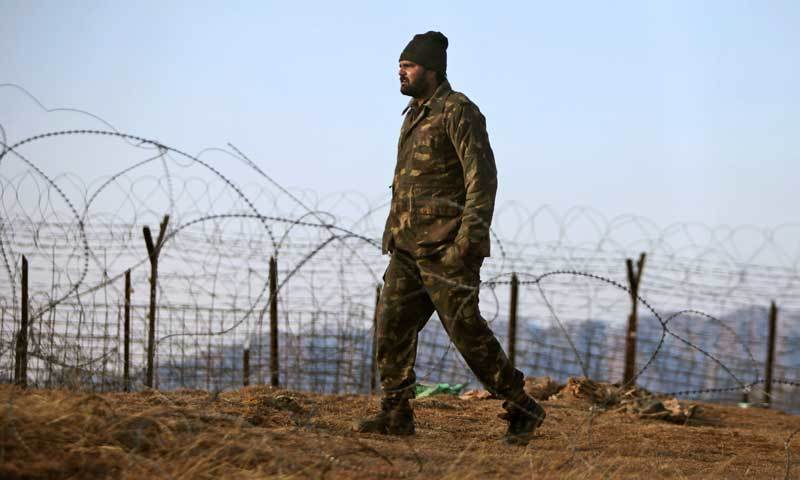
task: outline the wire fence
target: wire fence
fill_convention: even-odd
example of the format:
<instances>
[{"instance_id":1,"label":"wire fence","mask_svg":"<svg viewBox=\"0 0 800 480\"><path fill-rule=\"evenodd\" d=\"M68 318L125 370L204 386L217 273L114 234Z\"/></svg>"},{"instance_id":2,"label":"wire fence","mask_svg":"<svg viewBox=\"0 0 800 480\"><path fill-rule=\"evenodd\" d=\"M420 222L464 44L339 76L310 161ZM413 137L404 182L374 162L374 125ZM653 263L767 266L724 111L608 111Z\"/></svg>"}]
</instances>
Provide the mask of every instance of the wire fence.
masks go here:
<instances>
[{"instance_id":1,"label":"wire fence","mask_svg":"<svg viewBox=\"0 0 800 480\"><path fill-rule=\"evenodd\" d=\"M9 141L6 125L0 125L0 222L0 381L11 382L18 373L21 337L26 337L26 383L40 387L69 387L101 391L144 388L148 383L148 349L153 337L152 386L160 389L195 388L214 390L237 388L244 383L270 383L273 372L282 387L323 392L369 393L374 386L373 335L376 295L388 258L380 255L378 241L388 209L388 198L370 199L356 192L324 196L284 188L234 146L191 155L153 140L122 133L92 117L94 128L51 131ZM504 345L508 345L512 273L519 277L515 337L515 364L527 374L561 379L579 375L612 382L622 381L631 297L625 286L627 257L648 253L638 293L637 385L658 392L723 401L761 401L767 384L770 403L791 410L800 409L797 384L800 379L800 248L800 225L759 228L679 224L663 227L636 215L609 219L589 208L575 208L561 214L546 206L532 211L514 202L498 207L493 224L493 256L483 265L480 298L481 310ZM416 369L420 381L478 384L434 316L421 334ZM79 175L47 172L42 159L54 156L102 165L104 158L122 159L125 167L87 182ZM771 301L778 307L772 379L766 379ZM157 228L168 214L162 238L148 246L142 227ZM125 374L126 317L129 323L128 381ZM270 258L277 259L274 286L270 291ZM23 289L23 255L28 261L27 286ZM21 329L23 303L28 306L27 327ZM125 274L131 274L131 293L126 297ZM156 277L151 305L150 279Z\"/></svg>"}]
</instances>

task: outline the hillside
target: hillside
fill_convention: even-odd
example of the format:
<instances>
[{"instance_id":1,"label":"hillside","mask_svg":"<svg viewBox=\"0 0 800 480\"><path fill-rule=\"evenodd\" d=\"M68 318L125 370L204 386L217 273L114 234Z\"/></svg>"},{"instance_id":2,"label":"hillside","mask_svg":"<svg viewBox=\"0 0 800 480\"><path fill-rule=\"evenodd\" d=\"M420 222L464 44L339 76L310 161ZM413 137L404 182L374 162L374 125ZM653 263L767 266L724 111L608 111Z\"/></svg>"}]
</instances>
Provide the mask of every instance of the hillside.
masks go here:
<instances>
[{"instance_id":1,"label":"hillside","mask_svg":"<svg viewBox=\"0 0 800 480\"><path fill-rule=\"evenodd\" d=\"M496 416L501 410L499 401L438 396L416 401L418 433L412 439L350 433L351 420L377 409L376 397L322 395L257 386L215 395L200 391L91 394L43 390L24 391L5 385L0 387L3 410L0 419L0 479L194 478L448 478L460 480L486 478L784 478L787 467L787 439L794 465L800 439L793 445L789 436L800 427L800 417L763 409L695 403L699 412L683 425L642 418L621 408L591 411L588 401L567 395L544 402L549 416L536 439L526 448L506 446L501 441L504 425ZM797 478L800 467L792 465L789 477Z\"/></svg>"}]
</instances>

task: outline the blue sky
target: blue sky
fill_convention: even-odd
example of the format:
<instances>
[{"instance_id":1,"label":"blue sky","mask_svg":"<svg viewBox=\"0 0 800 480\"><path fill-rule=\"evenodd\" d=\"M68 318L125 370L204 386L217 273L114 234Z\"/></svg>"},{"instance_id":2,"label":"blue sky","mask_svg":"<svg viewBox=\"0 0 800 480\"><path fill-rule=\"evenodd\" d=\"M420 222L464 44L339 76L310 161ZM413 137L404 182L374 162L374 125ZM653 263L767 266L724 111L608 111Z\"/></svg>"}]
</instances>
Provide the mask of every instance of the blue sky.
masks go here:
<instances>
[{"instance_id":1,"label":"blue sky","mask_svg":"<svg viewBox=\"0 0 800 480\"><path fill-rule=\"evenodd\" d=\"M498 202L516 200L534 209L546 203L562 211L577 205L588 205L611 217L629 213L645 216L662 225L680 221L771 226L798 221L797 197L800 169L800 3L791 1L629 2L192 2L52 2L0 0L0 83L18 83L50 107L79 107L105 118L122 131L151 138L189 152L233 142L283 185L326 193L356 189L375 199L388 195L403 107L408 100L399 93L397 62L400 51L415 33L438 29L450 38L448 75L454 88L467 94L485 113L499 172ZM55 155L37 158L48 173L71 172L91 176L110 174L126 166L110 159L95 163ZM31 126L15 128L15 119L23 117L22 104L0 90L0 119L13 141L31 132ZM242 168L231 162L222 171Z\"/></svg>"}]
</instances>

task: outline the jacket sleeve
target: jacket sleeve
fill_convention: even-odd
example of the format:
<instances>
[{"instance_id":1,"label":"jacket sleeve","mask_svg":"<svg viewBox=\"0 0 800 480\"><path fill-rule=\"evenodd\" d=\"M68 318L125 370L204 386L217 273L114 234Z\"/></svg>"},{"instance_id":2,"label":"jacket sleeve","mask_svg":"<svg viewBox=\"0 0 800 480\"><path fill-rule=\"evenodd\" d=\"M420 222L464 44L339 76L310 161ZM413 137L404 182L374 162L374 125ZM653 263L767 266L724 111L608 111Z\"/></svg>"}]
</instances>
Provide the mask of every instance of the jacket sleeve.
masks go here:
<instances>
[{"instance_id":1,"label":"jacket sleeve","mask_svg":"<svg viewBox=\"0 0 800 480\"><path fill-rule=\"evenodd\" d=\"M447 118L446 122L448 133L463 168L466 195L461 225L455 239L455 243L463 255L471 255L487 256L491 223L493 214L497 185L497 173L493 154L489 141L484 118L477 106L468 101L456 103Z\"/></svg>"}]
</instances>

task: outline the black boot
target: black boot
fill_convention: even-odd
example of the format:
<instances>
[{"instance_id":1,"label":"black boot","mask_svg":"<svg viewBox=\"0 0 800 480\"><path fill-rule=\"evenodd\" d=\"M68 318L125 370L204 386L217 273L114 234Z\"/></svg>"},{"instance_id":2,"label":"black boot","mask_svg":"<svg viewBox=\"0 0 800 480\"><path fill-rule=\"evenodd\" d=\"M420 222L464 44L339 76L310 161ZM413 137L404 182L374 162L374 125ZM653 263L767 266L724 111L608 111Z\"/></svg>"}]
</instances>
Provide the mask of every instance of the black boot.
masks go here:
<instances>
[{"instance_id":1,"label":"black boot","mask_svg":"<svg viewBox=\"0 0 800 480\"><path fill-rule=\"evenodd\" d=\"M353 430L360 433L373 433L397 435L413 435L415 431L413 412L408 399L383 398L381 402L381 412L373 416L360 420L354 424Z\"/></svg>"},{"instance_id":2,"label":"black boot","mask_svg":"<svg viewBox=\"0 0 800 480\"><path fill-rule=\"evenodd\" d=\"M506 443L514 445L526 445L533 437L535 431L543 422L546 415L544 410L532 397L526 396L522 399L515 402L507 400L503 403L503 407L507 412L503 414L499 415L499 417L509 422L508 428L505 437Z\"/></svg>"}]
</instances>

